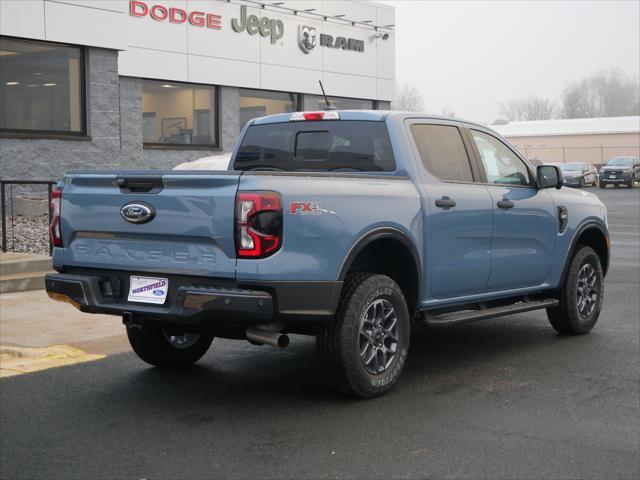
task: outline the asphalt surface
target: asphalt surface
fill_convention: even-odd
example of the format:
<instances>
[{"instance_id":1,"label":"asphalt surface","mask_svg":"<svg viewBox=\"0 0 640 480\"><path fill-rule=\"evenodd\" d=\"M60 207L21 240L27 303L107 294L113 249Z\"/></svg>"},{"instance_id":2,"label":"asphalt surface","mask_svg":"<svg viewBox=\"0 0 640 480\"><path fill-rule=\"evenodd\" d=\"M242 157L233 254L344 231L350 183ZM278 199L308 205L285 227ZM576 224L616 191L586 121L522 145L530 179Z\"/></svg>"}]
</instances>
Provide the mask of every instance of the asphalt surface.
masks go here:
<instances>
[{"instance_id":1,"label":"asphalt surface","mask_svg":"<svg viewBox=\"0 0 640 480\"><path fill-rule=\"evenodd\" d=\"M640 384L639 349L640 273L640 189L591 190L608 204L612 244L612 265L606 281L606 302L598 324L591 334L580 337L559 337L547 322L544 312L534 312L442 330L415 332L407 367L396 389L380 399L361 401L343 398L325 390L318 375L312 339L296 336L287 350L251 346L245 342L214 340L213 348L197 366L187 371L162 371L147 367L131 353L115 355L99 361L5 379L0 382L0 477L9 479L66 478L410 478L594 478L637 479L640 475Z\"/></svg>"}]
</instances>

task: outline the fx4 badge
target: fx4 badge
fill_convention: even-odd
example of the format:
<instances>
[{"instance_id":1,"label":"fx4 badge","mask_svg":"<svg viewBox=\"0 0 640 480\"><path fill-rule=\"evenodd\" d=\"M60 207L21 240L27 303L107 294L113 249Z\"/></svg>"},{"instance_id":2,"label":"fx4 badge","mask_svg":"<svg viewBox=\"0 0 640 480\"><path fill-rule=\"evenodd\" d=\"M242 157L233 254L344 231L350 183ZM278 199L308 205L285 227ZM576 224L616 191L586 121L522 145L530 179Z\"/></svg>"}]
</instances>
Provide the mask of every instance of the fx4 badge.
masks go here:
<instances>
[{"instance_id":1,"label":"fx4 badge","mask_svg":"<svg viewBox=\"0 0 640 480\"><path fill-rule=\"evenodd\" d=\"M295 215L295 214L310 215L316 215L321 213L320 204L319 202L290 202L290 214Z\"/></svg>"}]
</instances>

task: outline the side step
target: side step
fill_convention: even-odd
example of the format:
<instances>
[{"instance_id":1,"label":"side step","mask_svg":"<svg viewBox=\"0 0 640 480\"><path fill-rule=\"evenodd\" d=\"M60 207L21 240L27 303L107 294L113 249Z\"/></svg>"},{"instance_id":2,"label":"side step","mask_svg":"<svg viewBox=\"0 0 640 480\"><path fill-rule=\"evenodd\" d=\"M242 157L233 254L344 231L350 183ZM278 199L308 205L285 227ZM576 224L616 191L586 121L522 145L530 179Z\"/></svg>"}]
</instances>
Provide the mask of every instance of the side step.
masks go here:
<instances>
[{"instance_id":1,"label":"side step","mask_svg":"<svg viewBox=\"0 0 640 480\"><path fill-rule=\"evenodd\" d=\"M513 304L488 308L483 304L479 304L479 309L471 310L466 310L437 314L433 314L427 311L423 311L424 322L430 326L447 326L457 324L461 324L474 321L529 311L557 306L560 302L556 299L548 298L550 299L532 300L526 299Z\"/></svg>"}]
</instances>

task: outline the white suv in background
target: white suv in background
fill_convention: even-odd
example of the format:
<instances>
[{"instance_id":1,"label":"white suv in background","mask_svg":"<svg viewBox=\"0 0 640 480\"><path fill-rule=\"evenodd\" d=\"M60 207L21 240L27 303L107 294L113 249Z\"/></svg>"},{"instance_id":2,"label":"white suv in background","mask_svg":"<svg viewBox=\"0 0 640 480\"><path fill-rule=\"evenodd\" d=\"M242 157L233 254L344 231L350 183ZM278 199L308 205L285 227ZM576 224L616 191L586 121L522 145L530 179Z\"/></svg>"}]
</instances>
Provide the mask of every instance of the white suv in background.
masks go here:
<instances>
[{"instance_id":1,"label":"white suv in background","mask_svg":"<svg viewBox=\"0 0 640 480\"><path fill-rule=\"evenodd\" d=\"M179 164L172 169L176 170L228 170L231 154L230 152L225 154L204 157L200 159Z\"/></svg>"}]
</instances>

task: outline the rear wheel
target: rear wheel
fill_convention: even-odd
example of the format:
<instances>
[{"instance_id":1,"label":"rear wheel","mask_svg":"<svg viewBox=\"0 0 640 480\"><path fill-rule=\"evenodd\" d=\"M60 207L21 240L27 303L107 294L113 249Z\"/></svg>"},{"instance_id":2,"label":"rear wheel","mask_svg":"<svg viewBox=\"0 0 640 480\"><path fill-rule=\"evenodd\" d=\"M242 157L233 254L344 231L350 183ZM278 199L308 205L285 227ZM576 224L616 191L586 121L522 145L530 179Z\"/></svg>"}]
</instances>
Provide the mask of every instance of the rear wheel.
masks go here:
<instances>
[{"instance_id":1,"label":"rear wheel","mask_svg":"<svg viewBox=\"0 0 640 480\"><path fill-rule=\"evenodd\" d=\"M551 324L560 334L583 334L589 332L597 322L603 303L604 291L603 272L599 257L591 247L581 246L577 251L572 260L563 286L560 292L560 304L556 307L547 309L547 315Z\"/></svg>"},{"instance_id":2,"label":"rear wheel","mask_svg":"<svg viewBox=\"0 0 640 480\"><path fill-rule=\"evenodd\" d=\"M366 398L381 395L392 387L399 377L405 364L408 352L410 336L410 321L407 306L402 292L398 285L389 277L376 274L352 274L347 277L336 316L318 335L316 345L322 373L329 386L341 392Z\"/></svg>"},{"instance_id":3,"label":"rear wheel","mask_svg":"<svg viewBox=\"0 0 640 480\"><path fill-rule=\"evenodd\" d=\"M141 326L127 326L127 335L131 346L135 353L144 361L152 365L160 367L181 367L193 364L197 361L206 353L212 342L213 336L209 334L190 332L172 328L164 328L148 322Z\"/></svg>"}]
</instances>

